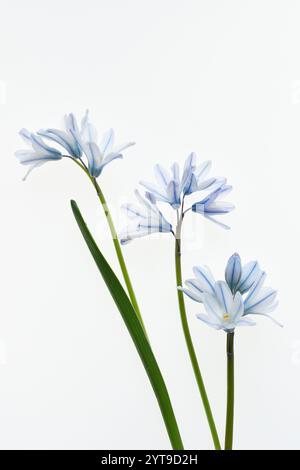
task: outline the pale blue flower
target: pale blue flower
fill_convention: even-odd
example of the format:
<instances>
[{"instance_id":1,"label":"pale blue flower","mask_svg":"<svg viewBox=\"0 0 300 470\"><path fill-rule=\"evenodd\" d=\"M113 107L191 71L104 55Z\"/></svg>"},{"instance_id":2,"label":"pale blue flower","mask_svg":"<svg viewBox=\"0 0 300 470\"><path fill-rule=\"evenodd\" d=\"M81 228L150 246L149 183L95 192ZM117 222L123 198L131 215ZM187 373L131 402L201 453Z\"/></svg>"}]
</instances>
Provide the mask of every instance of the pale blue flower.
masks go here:
<instances>
[{"instance_id":1,"label":"pale blue flower","mask_svg":"<svg viewBox=\"0 0 300 470\"><path fill-rule=\"evenodd\" d=\"M29 168L23 179L25 180L31 171L47 162L60 160L62 156L61 152L58 150L45 144L42 138L32 133L25 129L22 129L20 132L21 137L23 138L25 142L31 146L31 148L26 149L15 152L15 156L17 157L21 164L29 166Z\"/></svg>"},{"instance_id":2,"label":"pale blue flower","mask_svg":"<svg viewBox=\"0 0 300 470\"><path fill-rule=\"evenodd\" d=\"M234 295L231 291L226 282L222 281L217 281L214 286L214 294L208 293L204 293L203 298L203 303L206 313L207 314L198 314L197 318L214 328L218 330L223 330L226 332L232 332L237 326L252 326L256 323L249 319L244 317L244 305L242 295L238 292Z\"/></svg>"},{"instance_id":3,"label":"pale blue flower","mask_svg":"<svg viewBox=\"0 0 300 470\"><path fill-rule=\"evenodd\" d=\"M167 221L158 208L149 198L143 198L136 189L135 194L139 204L124 204L121 209L125 210L127 215L131 221L124 231L119 236L121 243L125 244L134 239L159 232L163 232L165 233L172 232L172 225Z\"/></svg>"},{"instance_id":4,"label":"pale blue flower","mask_svg":"<svg viewBox=\"0 0 300 470\"><path fill-rule=\"evenodd\" d=\"M127 148L135 144L132 142L126 143L115 147L115 139L114 130L110 129L104 133L100 142L98 142L97 130L89 120L89 116L87 112L82 122L81 129L81 133L75 132L73 134L79 146L87 158L89 173L96 178L102 173L103 168L113 160L123 158L122 152Z\"/></svg>"},{"instance_id":5,"label":"pale blue flower","mask_svg":"<svg viewBox=\"0 0 300 470\"><path fill-rule=\"evenodd\" d=\"M234 208L234 204L224 201L218 201L219 197L227 195L232 189L232 186L226 185L228 184L223 184L199 202L194 203L191 208L192 211L201 214L206 218L226 229L231 228L213 217L216 215L223 215L231 212Z\"/></svg>"},{"instance_id":6,"label":"pale blue flower","mask_svg":"<svg viewBox=\"0 0 300 470\"><path fill-rule=\"evenodd\" d=\"M86 120L86 116L82 120L81 132L78 127L77 120L72 112L64 117L65 126L65 130L53 129L54 128L43 129L38 131L38 135L48 139L58 144L64 148L69 156L76 158L80 158L82 155L82 150L78 142L83 132Z\"/></svg>"},{"instance_id":7,"label":"pale blue flower","mask_svg":"<svg viewBox=\"0 0 300 470\"><path fill-rule=\"evenodd\" d=\"M278 306L277 297L277 291L271 288L263 286L267 274L261 270L257 261L251 261L242 267L240 256L236 253L229 258L225 272L225 276L226 282L222 281L216 281L208 267L197 266L192 269L196 278L188 279L185 283L186 287L179 286L178 289L182 291L193 300L203 304L208 316L202 314L197 317L218 329L223 329L227 331L234 328L233 325L240 326L254 324L244 317L250 315L260 315L267 316L272 319L275 323L281 326L274 318L268 315ZM243 307L236 308L241 300Z\"/></svg>"},{"instance_id":8,"label":"pale blue flower","mask_svg":"<svg viewBox=\"0 0 300 470\"><path fill-rule=\"evenodd\" d=\"M20 134L34 147L34 152L36 159L36 163L33 168L39 166L37 157L39 157L39 161L43 162L42 157L46 161L67 157L75 159L80 159L82 165L88 168L90 175L95 178L101 174L104 167L112 161L123 157L122 152L127 148L135 144L131 142L118 146L114 146L114 133L113 129L108 130L103 136L100 143L98 143L97 132L95 128L89 120L88 110L81 121L80 128L78 125L75 116L71 113L65 116L65 130L51 128L39 130L36 135L23 129ZM27 164L26 160L27 154L29 161L33 154L28 151L20 151L15 154L23 164ZM61 147L67 152L63 155L62 152L45 144L41 137L47 139ZM36 146L43 147L43 153L40 155L39 149L35 149ZM86 163L83 157L86 157ZM49 158L47 160L43 157Z\"/></svg>"},{"instance_id":9,"label":"pale blue flower","mask_svg":"<svg viewBox=\"0 0 300 470\"><path fill-rule=\"evenodd\" d=\"M167 203L177 210L181 205L183 198L197 191L217 189L226 183L226 178L206 178L207 175L211 167L211 161L206 161L199 165L197 165L197 158L195 153L191 153L186 160L183 171L182 176L180 176L180 171L178 163L173 163L170 170L166 170L162 165L155 165L154 170L156 181L155 183L150 183L142 181L139 183L143 186L151 193L153 198L157 201Z\"/></svg>"}]
</instances>

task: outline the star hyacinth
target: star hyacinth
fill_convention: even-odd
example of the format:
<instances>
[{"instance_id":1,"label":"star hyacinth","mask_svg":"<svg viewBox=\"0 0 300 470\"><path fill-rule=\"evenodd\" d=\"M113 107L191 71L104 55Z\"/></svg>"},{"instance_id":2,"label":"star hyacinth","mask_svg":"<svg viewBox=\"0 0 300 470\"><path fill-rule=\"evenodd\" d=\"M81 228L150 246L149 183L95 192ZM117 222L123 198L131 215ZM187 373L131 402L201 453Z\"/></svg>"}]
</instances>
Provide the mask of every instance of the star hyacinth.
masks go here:
<instances>
[{"instance_id":1,"label":"star hyacinth","mask_svg":"<svg viewBox=\"0 0 300 470\"><path fill-rule=\"evenodd\" d=\"M179 286L178 289L183 291L186 295L195 301L203 304L206 314L198 314L197 318L214 328L219 330L222 329L227 332L233 331L238 326L250 326L255 325L254 321L247 316L250 315L260 315L270 317L277 325L283 326L268 314L273 312L278 305L277 296L277 291L269 287L264 287L264 282L266 278L266 273L262 271L257 261L252 261L242 266L239 254L234 254L229 259L225 271L225 281L216 281L208 267L197 266L192 269L196 278L188 279L185 283L186 287Z\"/></svg>"},{"instance_id":2,"label":"star hyacinth","mask_svg":"<svg viewBox=\"0 0 300 470\"><path fill-rule=\"evenodd\" d=\"M136 189L135 194L139 204L126 204L122 206L122 209L126 211L127 216L132 220L127 227L119 236L122 245L130 242L133 238L138 238L159 232L164 233L173 232L172 226L165 218L161 212L149 197L142 197L138 190Z\"/></svg>"},{"instance_id":3,"label":"star hyacinth","mask_svg":"<svg viewBox=\"0 0 300 470\"><path fill-rule=\"evenodd\" d=\"M206 161L198 165L197 158L195 153L191 153L187 158L181 175L178 163L173 163L169 171L160 165L155 165L154 170L156 180L155 184L142 181L140 183L146 190L144 199L139 195L138 197L141 207L135 206L134 211L131 204L127 204L122 206L131 220L126 229L121 233L120 238L122 244L126 243L134 239L156 232L170 232L174 235L176 231L172 229L172 225L166 219L158 207L159 203L165 203L171 206L177 213L177 221L181 223L186 213L190 211L201 214L206 218L210 220L224 228L229 229L229 227L215 218L216 215L221 215L226 214L234 209L233 204L218 199L228 194L231 191L232 187L228 185L225 177L207 177L211 167L211 161ZM207 191L208 195L184 210L184 205L186 197L201 191ZM158 223L157 217L162 222Z\"/></svg>"},{"instance_id":4,"label":"star hyacinth","mask_svg":"<svg viewBox=\"0 0 300 470\"><path fill-rule=\"evenodd\" d=\"M223 186L226 182L226 178L221 178L207 177L212 165L211 161L205 161L201 164L197 166L197 155L193 152L187 157L183 171L182 176L180 176L180 171L178 163L173 163L169 171L162 166L158 164L154 166L154 172L156 179L156 183L149 183L142 181L139 183L143 186L151 193L154 200L170 204L173 209L179 209L185 196L187 196L198 191L207 190L215 190Z\"/></svg>"},{"instance_id":5,"label":"star hyacinth","mask_svg":"<svg viewBox=\"0 0 300 470\"><path fill-rule=\"evenodd\" d=\"M115 146L115 137L113 128L104 133L99 143L96 129L89 119L89 112L87 111L79 126L75 117L72 113L65 116L63 130L53 128L41 129L37 133L33 133L25 129L20 130L20 135L31 148L18 151L15 154L21 164L30 166L24 178L25 179L31 171L47 162L59 160L64 157L79 160L84 167L87 168L91 177L96 178L100 176L104 168L112 161L123 157L122 152L127 148L135 144L131 142L119 146ZM44 141L51 141L51 146L50 146ZM52 147L53 143L56 147Z\"/></svg>"}]
</instances>

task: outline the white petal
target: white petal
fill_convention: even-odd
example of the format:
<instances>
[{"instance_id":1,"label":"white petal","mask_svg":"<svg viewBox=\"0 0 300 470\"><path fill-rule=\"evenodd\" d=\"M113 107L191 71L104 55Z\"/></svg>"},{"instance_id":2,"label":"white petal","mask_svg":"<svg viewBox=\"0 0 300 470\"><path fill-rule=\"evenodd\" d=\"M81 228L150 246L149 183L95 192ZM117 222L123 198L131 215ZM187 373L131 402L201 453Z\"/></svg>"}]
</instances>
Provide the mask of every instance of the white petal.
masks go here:
<instances>
[{"instance_id":1,"label":"white petal","mask_svg":"<svg viewBox=\"0 0 300 470\"><path fill-rule=\"evenodd\" d=\"M121 207L126 213L129 218L135 218L137 217L146 218L147 216L140 207L134 204L130 203L125 203L127 204L123 204Z\"/></svg>"},{"instance_id":2,"label":"white petal","mask_svg":"<svg viewBox=\"0 0 300 470\"><path fill-rule=\"evenodd\" d=\"M236 326L254 326L257 324L254 321L248 318L243 317L237 321Z\"/></svg>"},{"instance_id":3,"label":"white petal","mask_svg":"<svg viewBox=\"0 0 300 470\"><path fill-rule=\"evenodd\" d=\"M239 289L241 293L248 291L253 284L261 274L261 270L257 261L251 261L246 264L242 269L242 274L238 287L238 291Z\"/></svg>"},{"instance_id":4,"label":"white petal","mask_svg":"<svg viewBox=\"0 0 300 470\"><path fill-rule=\"evenodd\" d=\"M220 202L215 202L205 205L205 213L211 215L225 214L231 212L236 207L231 203L223 201L218 201Z\"/></svg>"},{"instance_id":5,"label":"white petal","mask_svg":"<svg viewBox=\"0 0 300 470\"><path fill-rule=\"evenodd\" d=\"M179 167L178 163L175 162L171 167L171 170L173 178L176 183L180 184Z\"/></svg>"},{"instance_id":6,"label":"white petal","mask_svg":"<svg viewBox=\"0 0 300 470\"><path fill-rule=\"evenodd\" d=\"M196 168L195 173L197 177L199 185L201 182L204 178L209 172L211 168L212 164L212 162L208 160L209 161L205 161Z\"/></svg>"},{"instance_id":7,"label":"white petal","mask_svg":"<svg viewBox=\"0 0 300 470\"><path fill-rule=\"evenodd\" d=\"M101 172L105 166L114 160L118 159L122 159L124 155L116 153L110 153L112 154L108 154L104 159L101 164Z\"/></svg>"},{"instance_id":8,"label":"white petal","mask_svg":"<svg viewBox=\"0 0 300 470\"><path fill-rule=\"evenodd\" d=\"M235 291L241 278L242 272L241 260L240 256L236 253L230 257L227 263L227 265L225 271L225 277L226 281L230 288L232 292L236 292Z\"/></svg>"},{"instance_id":9,"label":"white petal","mask_svg":"<svg viewBox=\"0 0 300 470\"><path fill-rule=\"evenodd\" d=\"M268 318L274 323L278 326L282 328L283 328L283 324L282 324L275 319L274 318L273 316L269 315L266 313L256 313L253 315L258 315L267 317ZM277 304L278 306L278 303Z\"/></svg>"},{"instance_id":10,"label":"white petal","mask_svg":"<svg viewBox=\"0 0 300 470\"><path fill-rule=\"evenodd\" d=\"M99 176L98 175L98 172L102 162L103 157L98 146L93 142L87 142L83 144L83 150L88 160L90 174L95 177Z\"/></svg>"},{"instance_id":11,"label":"white petal","mask_svg":"<svg viewBox=\"0 0 300 470\"><path fill-rule=\"evenodd\" d=\"M267 308L270 312L269 308L273 306L277 295L277 291L271 288L267 287L260 289L259 295L257 295L251 298L249 302L247 302L245 310L245 313L265 313Z\"/></svg>"},{"instance_id":12,"label":"white petal","mask_svg":"<svg viewBox=\"0 0 300 470\"><path fill-rule=\"evenodd\" d=\"M245 306L249 305L254 302L256 297L257 298L260 294L260 292L263 286L264 282L266 278L266 273L262 271L261 271L258 276L255 282L254 281L248 292L248 294L244 302Z\"/></svg>"},{"instance_id":13,"label":"white petal","mask_svg":"<svg viewBox=\"0 0 300 470\"><path fill-rule=\"evenodd\" d=\"M120 153L124 151L126 149L130 147L135 145L135 142L127 142L129 143L122 144L118 146L113 148L113 152L116 153Z\"/></svg>"},{"instance_id":14,"label":"white petal","mask_svg":"<svg viewBox=\"0 0 300 470\"><path fill-rule=\"evenodd\" d=\"M69 154L72 155L74 154L74 147L73 149L74 142L67 134L66 132L55 129L49 129L43 130L42 128L39 132L38 130L38 135L49 139L57 143L66 149Z\"/></svg>"},{"instance_id":15,"label":"white petal","mask_svg":"<svg viewBox=\"0 0 300 470\"><path fill-rule=\"evenodd\" d=\"M166 194L165 189L163 189L156 185L143 181L138 182L149 191L155 195L158 199L159 200L164 202L168 202L168 198Z\"/></svg>"},{"instance_id":16,"label":"white petal","mask_svg":"<svg viewBox=\"0 0 300 470\"><path fill-rule=\"evenodd\" d=\"M19 132L19 134L27 144L31 144L31 132L24 128L22 128Z\"/></svg>"},{"instance_id":17,"label":"white petal","mask_svg":"<svg viewBox=\"0 0 300 470\"><path fill-rule=\"evenodd\" d=\"M208 215L206 215L204 216L212 222L218 225L224 229L226 230L230 230L230 226L227 225L219 221Z\"/></svg>"},{"instance_id":18,"label":"white petal","mask_svg":"<svg viewBox=\"0 0 300 470\"><path fill-rule=\"evenodd\" d=\"M210 294L204 292L203 297L203 303L206 311L213 321L222 323L224 314L226 312L224 312L222 307L214 296Z\"/></svg>"},{"instance_id":19,"label":"white petal","mask_svg":"<svg viewBox=\"0 0 300 470\"><path fill-rule=\"evenodd\" d=\"M158 208L148 200L142 197L138 190L135 190L134 192L136 197L141 205L145 207L147 210L147 214L152 212L153 213L158 215L160 212Z\"/></svg>"},{"instance_id":20,"label":"white petal","mask_svg":"<svg viewBox=\"0 0 300 470\"><path fill-rule=\"evenodd\" d=\"M216 296L221 306L222 305L223 306L223 310L224 314L226 314L230 315L233 310L233 296L231 291L229 287L226 282L222 281L217 281L215 284L214 288L216 293Z\"/></svg>"},{"instance_id":21,"label":"white petal","mask_svg":"<svg viewBox=\"0 0 300 470\"><path fill-rule=\"evenodd\" d=\"M202 297L195 293L191 290L184 288L180 286L178 286L177 289L181 291L188 296L188 297L197 302L202 303Z\"/></svg>"},{"instance_id":22,"label":"white petal","mask_svg":"<svg viewBox=\"0 0 300 470\"><path fill-rule=\"evenodd\" d=\"M201 289L203 293L204 291L213 295L215 292L214 287L215 281L213 277L206 267L199 266L195 266L193 269L194 274L197 278L199 289Z\"/></svg>"},{"instance_id":23,"label":"white petal","mask_svg":"<svg viewBox=\"0 0 300 470\"><path fill-rule=\"evenodd\" d=\"M41 166L45 163L47 162L40 161L36 163L31 166L26 173L22 179L24 181L25 181L31 172L35 169Z\"/></svg>"},{"instance_id":24,"label":"white petal","mask_svg":"<svg viewBox=\"0 0 300 470\"><path fill-rule=\"evenodd\" d=\"M113 147L114 141L114 133L113 129L109 129L103 136L102 142L100 143L99 147L102 154L105 155L111 151Z\"/></svg>"},{"instance_id":25,"label":"white petal","mask_svg":"<svg viewBox=\"0 0 300 470\"><path fill-rule=\"evenodd\" d=\"M233 321L236 322L243 316L244 312L244 305L242 295L241 296L240 292L237 292L234 297L232 308L231 315Z\"/></svg>"},{"instance_id":26,"label":"white petal","mask_svg":"<svg viewBox=\"0 0 300 470\"><path fill-rule=\"evenodd\" d=\"M33 149L37 152L47 153L53 155L57 156L62 154L56 149L47 145L39 136L32 134L31 135L31 140Z\"/></svg>"},{"instance_id":27,"label":"white petal","mask_svg":"<svg viewBox=\"0 0 300 470\"><path fill-rule=\"evenodd\" d=\"M222 324L220 323L211 321L211 320L207 315L201 314L197 314L196 316L197 318L205 323L211 327L217 330L223 329L222 328Z\"/></svg>"},{"instance_id":28,"label":"white petal","mask_svg":"<svg viewBox=\"0 0 300 470\"><path fill-rule=\"evenodd\" d=\"M167 186L166 190L167 192L168 202L176 209L180 207L179 190L179 185L173 179Z\"/></svg>"},{"instance_id":29,"label":"white petal","mask_svg":"<svg viewBox=\"0 0 300 470\"><path fill-rule=\"evenodd\" d=\"M154 170L155 174L158 184L162 191L164 191L165 188L169 183L171 179L169 173L165 168L158 164L157 163L154 167Z\"/></svg>"}]
</instances>

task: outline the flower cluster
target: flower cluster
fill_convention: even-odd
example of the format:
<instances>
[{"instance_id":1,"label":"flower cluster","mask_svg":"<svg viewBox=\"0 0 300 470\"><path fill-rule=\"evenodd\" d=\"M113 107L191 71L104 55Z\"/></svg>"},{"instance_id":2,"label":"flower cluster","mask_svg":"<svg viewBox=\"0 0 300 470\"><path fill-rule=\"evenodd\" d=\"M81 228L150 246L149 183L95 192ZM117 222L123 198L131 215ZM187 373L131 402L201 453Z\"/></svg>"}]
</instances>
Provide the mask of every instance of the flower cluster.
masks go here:
<instances>
[{"instance_id":1,"label":"flower cluster","mask_svg":"<svg viewBox=\"0 0 300 470\"><path fill-rule=\"evenodd\" d=\"M166 233L169 232L173 232L172 225L168 222L155 204L151 202L151 199L148 194L143 198L137 189L135 195L140 205L132 204L124 204L122 207L126 212L131 221L124 232L120 234L120 240L123 245L135 238L142 237L153 233L162 232Z\"/></svg>"},{"instance_id":2,"label":"flower cluster","mask_svg":"<svg viewBox=\"0 0 300 470\"><path fill-rule=\"evenodd\" d=\"M250 315L259 315L268 316L276 323L281 326L274 318L268 315L277 307L277 291L269 287L264 287L264 283L266 276L266 272L262 271L257 261L252 261L242 266L239 254L234 254L229 259L225 271L225 281L215 281L213 276L208 267L197 266L192 269L196 277L192 279L188 279L185 283L187 287L178 286L178 289L182 290L185 294L195 301L203 304L206 314L198 314L197 317L210 326L218 330L222 329L227 332L233 331L236 326L250 326L255 325L254 321L247 316Z\"/></svg>"},{"instance_id":3,"label":"flower cluster","mask_svg":"<svg viewBox=\"0 0 300 470\"><path fill-rule=\"evenodd\" d=\"M15 155L23 165L28 165L29 169L24 178L25 179L31 171L47 162L54 161L67 157L80 160L88 170L90 174L93 178L97 178L102 172L105 166L115 159L122 158L122 153L125 149L135 144L131 142L115 147L114 142L115 138L113 128L105 132L100 142L98 142L97 131L89 119L89 113L87 111L79 126L75 117L72 113L65 116L64 123L65 130L50 128L41 130L36 133L32 133L25 129L20 130L20 135L31 148L23 150L17 151ZM49 141L58 146L58 148L50 146L44 142ZM86 163L82 160L83 156L86 160ZM66 154L62 153L66 150Z\"/></svg>"},{"instance_id":4,"label":"flower cluster","mask_svg":"<svg viewBox=\"0 0 300 470\"><path fill-rule=\"evenodd\" d=\"M123 207L131 220L128 226L121 234L121 243L126 243L130 240L156 232L174 232L170 223L168 223L162 213L158 208L158 203L167 203L177 212L178 216L182 218L189 210L201 214L208 219L227 229L230 228L215 218L216 215L222 215L228 213L234 209L233 204L227 202L219 199L231 191L232 187L228 185L225 177L207 177L211 167L211 161L206 161L201 164L197 164L197 158L195 153L191 153L187 158L181 175L178 163L173 163L169 171L160 165L155 165L154 170L156 182L152 184L141 180L140 184L146 189L145 196L146 200L146 213L145 210L145 199L141 204L141 197L138 198L142 207L134 206L134 210L131 210L133 204L125 204ZM205 197L188 208L184 210L185 198L190 195L202 191L207 191L208 193ZM157 217L162 220L162 224L158 224ZM152 214L156 214L155 218Z\"/></svg>"}]
</instances>

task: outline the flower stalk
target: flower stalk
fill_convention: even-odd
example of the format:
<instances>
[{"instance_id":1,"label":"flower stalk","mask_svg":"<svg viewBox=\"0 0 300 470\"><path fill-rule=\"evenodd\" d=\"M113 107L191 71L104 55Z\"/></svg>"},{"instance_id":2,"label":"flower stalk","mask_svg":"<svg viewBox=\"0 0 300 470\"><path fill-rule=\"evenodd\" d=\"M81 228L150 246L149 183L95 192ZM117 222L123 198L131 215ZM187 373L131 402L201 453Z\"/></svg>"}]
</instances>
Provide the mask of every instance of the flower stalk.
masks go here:
<instances>
[{"instance_id":1,"label":"flower stalk","mask_svg":"<svg viewBox=\"0 0 300 470\"><path fill-rule=\"evenodd\" d=\"M227 332L227 409L226 420L225 443L225 450L232 450L233 444L233 436L234 414L234 332Z\"/></svg>"},{"instance_id":2,"label":"flower stalk","mask_svg":"<svg viewBox=\"0 0 300 470\"><path fill-rule=\"evenodd\" d=\"M137 301L124 258L118 237L111 214L107 204L106 200L102 191L95 177L91 176L89 172L84 163L77 160L73 158L71 158L86 174L91 182L96 192L104 212L111 233L112 239L120 267L130 300L131 300L133 307L140 322L147 339L148 337L142 317Z\"/></svg>"},{"instance_id":3,"label":"flower stalk","mask_svg":"<svg viewBox=\"0 0 300 470\"><path fill-rule=\"evenodd\" d=\"M205 411L214 444L215 450L221 450L221 446L209 401L198 362L191 335L188 323L183 292L177 289L178 302L180 313L182 327L187 347L194 373ZM181 254L181 238L182 214L177 226L175 244L175 256L176 278L176 285L181 287L182 283Z\"/></svg>"}]
</instances>

